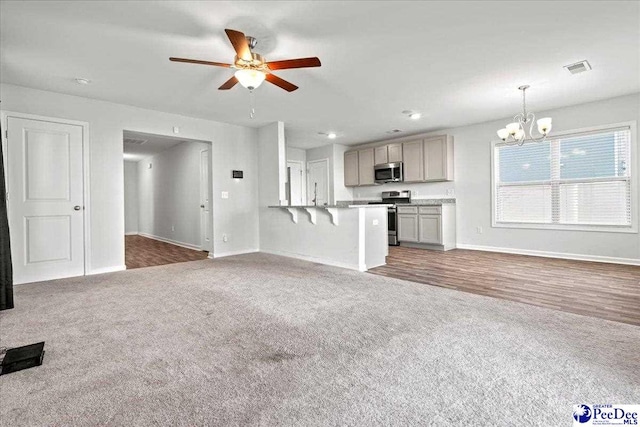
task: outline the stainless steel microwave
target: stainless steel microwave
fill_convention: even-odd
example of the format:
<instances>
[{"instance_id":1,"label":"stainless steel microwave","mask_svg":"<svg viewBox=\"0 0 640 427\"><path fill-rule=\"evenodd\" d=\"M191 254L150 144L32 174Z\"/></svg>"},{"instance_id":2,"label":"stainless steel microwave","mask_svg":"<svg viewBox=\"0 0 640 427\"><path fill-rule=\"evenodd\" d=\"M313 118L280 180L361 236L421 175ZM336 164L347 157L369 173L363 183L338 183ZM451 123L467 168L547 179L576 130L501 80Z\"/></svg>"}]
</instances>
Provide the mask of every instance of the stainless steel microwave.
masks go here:
<instances>
[{"instance_id":1,"label":"stainless steel microwave","mask_svg":"<svg viewBox=\"0 0 640 427\"><path fill-rule=\"evenodd\" d=\"M375 183L379 184L391 182L403 182L403 162L397 162L395 163L391 163L381 164L374 166L374 171Z\"/></svg>"}]
</instances>

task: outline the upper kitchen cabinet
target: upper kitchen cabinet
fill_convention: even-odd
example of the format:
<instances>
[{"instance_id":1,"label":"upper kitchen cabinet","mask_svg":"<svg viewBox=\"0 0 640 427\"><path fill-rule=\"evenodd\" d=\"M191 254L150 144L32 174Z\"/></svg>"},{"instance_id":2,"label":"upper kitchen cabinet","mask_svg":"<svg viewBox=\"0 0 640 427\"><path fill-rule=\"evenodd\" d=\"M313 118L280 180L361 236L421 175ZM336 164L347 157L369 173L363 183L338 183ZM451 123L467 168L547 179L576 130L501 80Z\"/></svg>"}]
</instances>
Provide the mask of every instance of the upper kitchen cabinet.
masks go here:
<instances>
[{"instance_id":1,"label":"upper kitchen cabinet","mask_svg":"<svg viewBox=\"0 0 640 427\"><path fill-rule=\"evenodd\" d=\"M419 182L424 181L424 164L423 149L424 147L423 140L418 140L416 141L405 142L402 144L403 160L404 182Z\"/></svg>"},{"instance_id":2,"label":"upper kitchen cabinet","mask_svg":"<svg viewBox=\"0 0 640 427\"><path fill-rule=\"evenodd\" d=\"M400 143L396 143L394 144L390 144L385 147L387 147L388 157L388 163L392 163L401 162L403 161L403 155L402 144Z\"/></svg>"},{"instance_id":3,"label":"upper kitchen cabinet","mask_svg":"<svg viewBox=\"0 0 640 427\"><path fill-rule=\"evenodd\" d=\"M374 166L374 148L358 150L358 171L359 185L363 186L366 185L375 185Z\"/></svg>"},{"instance_id":4,"label":"upper kitchen cabinet","mask_svg":"<svg viewBox=\"0 0 640 427\"><path fill-rule=\"evenodd\" d=\"M374 148L374 157L375 165L380 165L380 164L401 162L403 161L402 152L402 143L396 143L377 147Z\"/></svg>"},{"instance_id":5,"label":"upper kitchen cabinet","mask_svg":"<svg viewBox=\"0 0 640 427\"><path fill-rule=\"evenodd\" d=\"M389 163L388 159L388 155L387 146L385 145L386 146L375 147L374 150L374 161L375 165L386 164L384 163Z\"/></svg>"},{"instance_id":6,"label":"upper kitchen cabinet","mask_svg":"<svg viewBox=\"0 0 640 427\"><path fill-rule=\"evenodd\" d=\"M423 161L424 181L449 181L453 180L454 174L453 149L453 142L452 137L445 135L424 138L423 153Z\"/></svg>"},{"instance_id":7,"label":"upper kitchen cabinet","mask_svg":"<svg viewBox=\"0 0 640 427\"><path fill-rule=\"evenodd\" d=\"M344 180L345 186L359 186L359 170L358 151L351 151L349 152L345 152L344 157Z\"/></svg>"}]
</instances>

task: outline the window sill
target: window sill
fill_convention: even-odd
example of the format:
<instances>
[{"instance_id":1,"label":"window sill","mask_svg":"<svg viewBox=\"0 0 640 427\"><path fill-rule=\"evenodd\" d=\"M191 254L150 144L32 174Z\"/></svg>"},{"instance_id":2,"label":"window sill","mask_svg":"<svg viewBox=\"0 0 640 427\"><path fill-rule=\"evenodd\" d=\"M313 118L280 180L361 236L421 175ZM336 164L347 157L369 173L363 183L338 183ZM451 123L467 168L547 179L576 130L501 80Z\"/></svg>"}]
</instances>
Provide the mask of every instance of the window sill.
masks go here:
<instances>
[{"instance_id":1,"label":"window sill","mask_svg":"<svg viewBox=\"0 0 640 427\"><path fill-rule=\"evenodd\" d=\"M523 223L499 223L493 222L491 227L496 228L529 229L543 230L566 231L596 232L617 233L638 234L638 230L637 226L605 226L571 225L549 224Z\"/></svg>"}]
</instances>

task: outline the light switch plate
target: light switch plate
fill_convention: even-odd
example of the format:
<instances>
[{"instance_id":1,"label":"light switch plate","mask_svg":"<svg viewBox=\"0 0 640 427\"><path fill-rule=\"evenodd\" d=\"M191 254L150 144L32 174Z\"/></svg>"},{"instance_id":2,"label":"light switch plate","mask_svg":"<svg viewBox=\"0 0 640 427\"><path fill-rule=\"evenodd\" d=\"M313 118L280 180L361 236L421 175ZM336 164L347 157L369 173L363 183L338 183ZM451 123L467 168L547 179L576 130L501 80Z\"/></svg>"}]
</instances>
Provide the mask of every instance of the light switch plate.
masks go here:
<instances>
[{"instance_id":1,"label":"light switch plate","mask_svg":"<svg viewBox=\"0 0 640 427\"><path fill-rule=\"evenodd\" d=\"M221 194L221 198L224 199L228 199L229 197L229 193L225 191L222 191Z\"/></svg>"},{"instance_id":2,"label":"light switch plate","mask_svg":"<svg viewBox=\"0 0 640 427\"><path fill-rule=\"evenodd\" d=\"M375 226L379 225L379 221L378 219L374 219L373 221L373 225Z\"/></svg>"},{"instance_id":3,"label":"light switch plate","mask_svg":"<svg viewBox=\"0 0 640 427\"><path fill-rule=\"evenodd\" d=\"M173 133L175 134L179 134L180 130L181 129L177 126L174 126L173 129Z\"/></svg>"}]
</instances>

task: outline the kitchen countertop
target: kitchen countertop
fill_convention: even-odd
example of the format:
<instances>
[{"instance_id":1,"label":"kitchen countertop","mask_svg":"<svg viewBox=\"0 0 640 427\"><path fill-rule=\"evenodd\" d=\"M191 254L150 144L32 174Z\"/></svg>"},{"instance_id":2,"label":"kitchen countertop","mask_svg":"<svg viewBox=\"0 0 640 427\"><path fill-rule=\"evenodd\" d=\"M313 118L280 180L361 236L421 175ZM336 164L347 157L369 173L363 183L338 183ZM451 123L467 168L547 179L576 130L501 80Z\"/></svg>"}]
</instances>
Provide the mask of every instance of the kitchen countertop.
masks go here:
<instances>
[{"instance_id":1,"label":"kitchen countertop","mask_svg":"<svg viewBox=\"0 0 640 427\"><path fill-rule=\"evenodd\" d=\"M398 205L410 206L414 205L418 206L423 205L432 205L453 204L457 203L455 198L431 198L429 199L412 199L411 203L408 204L404 203L398 203ZM343 206L367 205L371 202L375 202L379 203L381 200L362 200L360 201L337 201L338 207ZM375 205L368 205L371 206L377 206ZM385 206L383 205L377 205L380 206Z\"/></svg>"},{"instance_id":2,"label":"kitchen countertop","mask_svg":"<svg viewBox=\"0 0 640 427\"><path fill-rule=\"evenodd\" d=\"M347 209L352 208L368 208L383 207L387 207L394 206L391 204L377 204L355 203L354 202L348 203L344 203L338 202L341 204L331 205L276 205L268 206L268 208L318 208L322 209L335 208Z\"/></svg>"}]
</instances>

